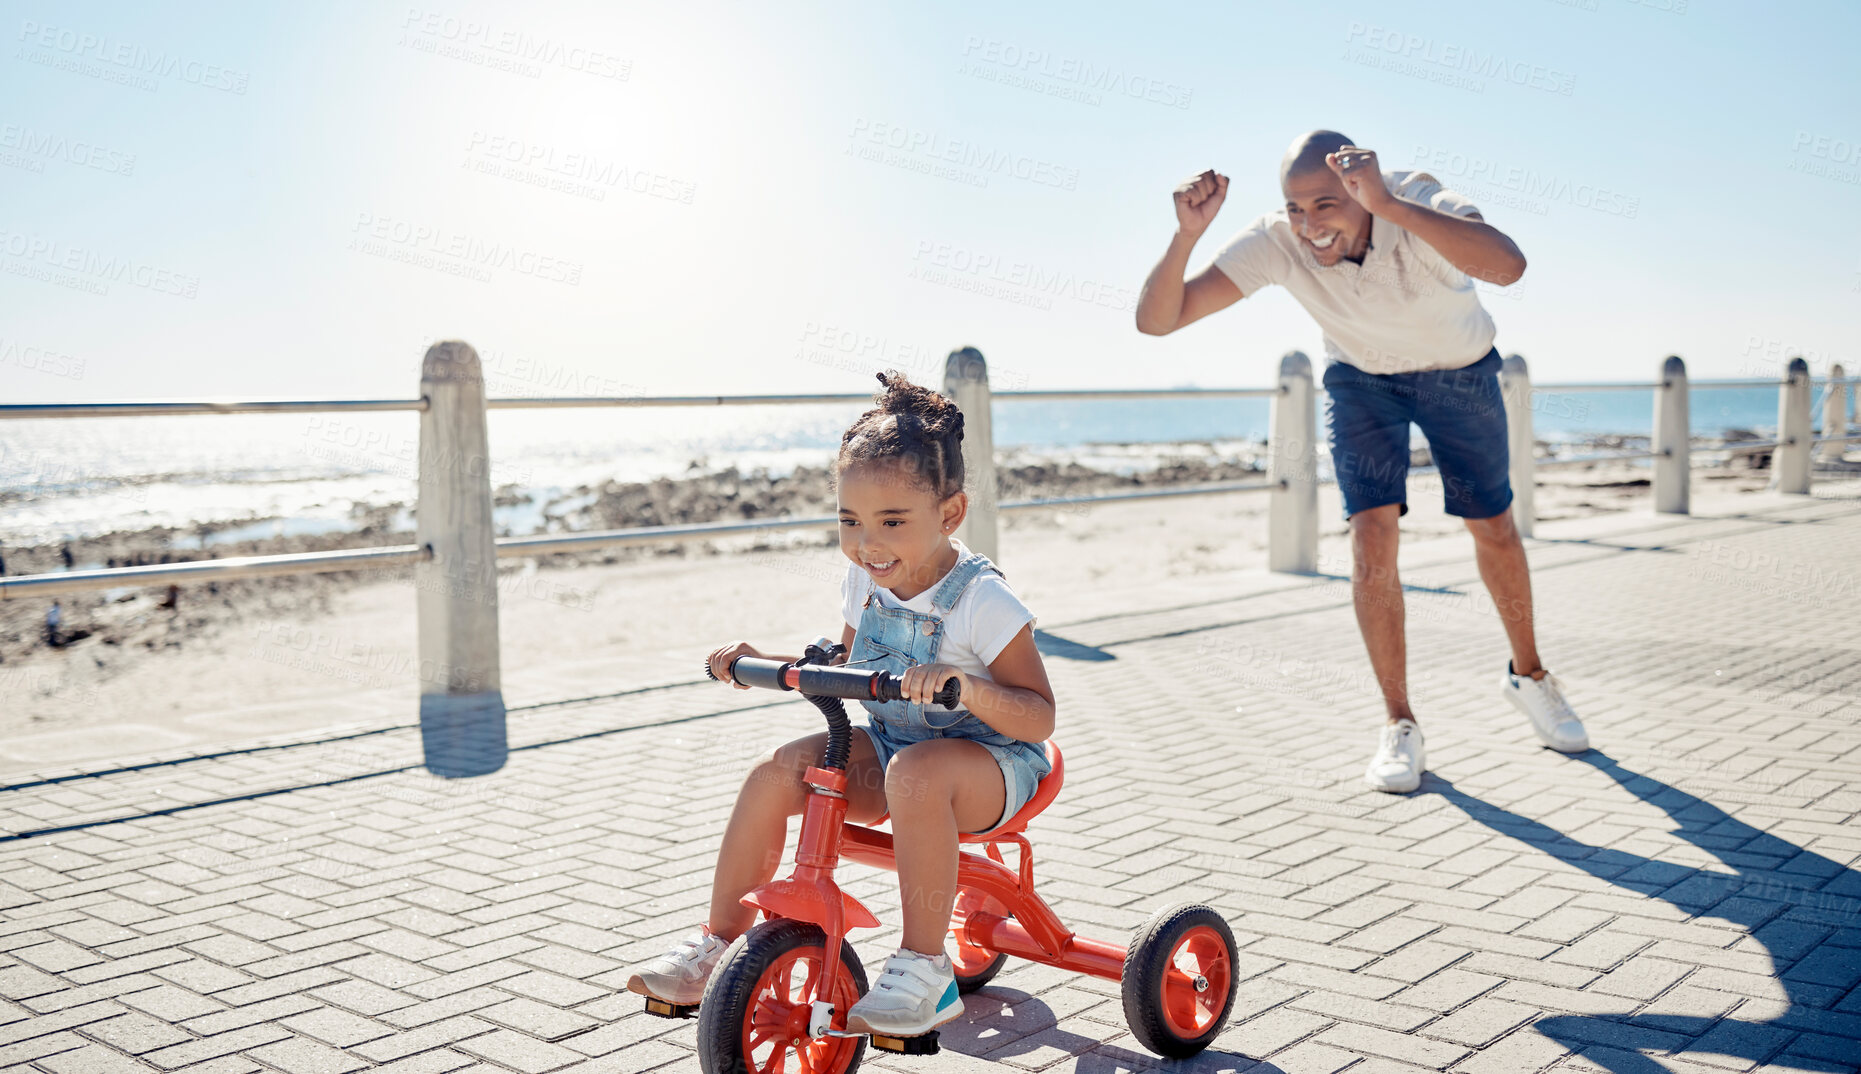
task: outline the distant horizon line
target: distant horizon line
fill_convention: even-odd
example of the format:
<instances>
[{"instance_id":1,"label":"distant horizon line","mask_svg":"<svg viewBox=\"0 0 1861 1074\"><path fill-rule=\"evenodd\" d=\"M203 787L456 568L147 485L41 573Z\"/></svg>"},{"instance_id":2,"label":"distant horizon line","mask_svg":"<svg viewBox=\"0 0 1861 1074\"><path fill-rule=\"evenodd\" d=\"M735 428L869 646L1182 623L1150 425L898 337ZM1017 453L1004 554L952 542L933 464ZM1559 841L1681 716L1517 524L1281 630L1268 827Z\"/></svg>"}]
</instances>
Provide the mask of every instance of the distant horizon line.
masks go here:
<instances>
[{"instance_id":1,"label":"distant horizon line","mask_svg":"<svg viewBox=\"0 0 1861 1074\"><path fill-rule=\"evenodd\" d=\"M103 414L82 416L178 416L219 413L289 413L288 408L315 406L386 411L421 408L422 397L364 398L281 396L201 395L185 397L22 402L0 404L0 420L46 420L69 416L60 414L26 415L19 411L53 408L140 407L201 407L207 409L145 414ZM719 404L660 402L674 400L770 400L766 402L743 402L734 405L827 405L868 400L870 392L746 392L729 394L683 393L588 396L531 394L486 396L487 403L503 401L580 400L634 406ZM993 391L991 396L1013 401L1022 393L1073 392L1137 393L1187 391L1226 392L1271 390L1272 385L1203 385L1193 381L1160 387L1085 387ZM1575 390L1598 391L1648 391L1660 386L1657 382L1642 380L1608 381L1588 380L1532 384L1533 391ZM1688 386L1743 387L1780 386L1789 382L1787 377L1688 377ZM793 397L845 396L844 400L823 398L816 404L786 402ZM1861 376L1844 373L1839 382L1861 388ZM1830 375L1810 375L1811 384L1829 384L1837 380ZM229 409L249 406L262 409Z\"/></svg>"}]
</instances>

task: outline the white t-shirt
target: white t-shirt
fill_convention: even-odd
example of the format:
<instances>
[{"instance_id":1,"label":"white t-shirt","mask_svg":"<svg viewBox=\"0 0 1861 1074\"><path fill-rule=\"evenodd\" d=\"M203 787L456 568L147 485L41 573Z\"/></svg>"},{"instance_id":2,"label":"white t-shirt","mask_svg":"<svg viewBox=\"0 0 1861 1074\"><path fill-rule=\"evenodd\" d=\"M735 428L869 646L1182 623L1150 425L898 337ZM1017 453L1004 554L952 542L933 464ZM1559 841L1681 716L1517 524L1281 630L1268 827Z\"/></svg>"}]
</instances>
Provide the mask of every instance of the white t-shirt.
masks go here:
<instances>
[{"instance_id":1,"label":"white t-shirt","mask_svg":"<svg viewBox=\"0 0 1861 1074\"><path fill-rule=\"evenodd\" d=\"M1370 245L1361 266L1346 259L1329 268L1318 265L1307 244L1294 233L1284 208L1257 219L1225 245L1214 261L1245 296L1276 283L1285 286L1321 326L1328 361L1341 361L1373 374L1461 368L1479 360L1491 349L1496 332L1492 318L1479 302L1472 280L1427 243L1405 229L1373 216ZM1385 183L1395 197L1454 215L1471 216L1479 210L1464 197L1446 189L1429 173L1396 171L1384 174Z\"/></svg>"},{"instance_id":2,"label":"white t-shirt","mask_svg":"<svg viewBox=\"0 0 1861 1074\"><path fill-rule=\"evenodd\" d=\"M943 634L936 662L953 665L966 674L992 682L988 667L1024 626L1036 622L1036 618L1014 593L1001 575L984 569L973 580L943 620ZM867 596L876 592L874 599L889 608L901 608L922 614L934 614L933 600L942 578L909 600L900 600L888 589L878 587L864 569L850 562L842 585L843 619L857 631ZM970 554L962 542L952 537L959 559Z\"/></svg>"}]
</instances>

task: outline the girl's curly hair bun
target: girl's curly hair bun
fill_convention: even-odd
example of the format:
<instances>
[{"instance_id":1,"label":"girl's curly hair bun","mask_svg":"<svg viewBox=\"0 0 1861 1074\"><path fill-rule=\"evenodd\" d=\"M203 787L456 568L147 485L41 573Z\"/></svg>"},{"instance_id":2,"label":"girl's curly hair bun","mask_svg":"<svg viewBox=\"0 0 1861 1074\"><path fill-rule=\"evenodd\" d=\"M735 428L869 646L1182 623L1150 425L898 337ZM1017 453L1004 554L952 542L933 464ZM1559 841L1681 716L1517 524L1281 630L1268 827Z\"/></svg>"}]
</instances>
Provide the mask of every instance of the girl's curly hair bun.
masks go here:
<instances>
[{"instance_id":1,"label":"girl's curly hair bun","mask_svg":"<svg viewBox=\"0 0 1861 1074\"><path fill-rule=\"evenodd\" d=\"M843 435L841 449L835 465L836 475L853 463L895 460L906 464L941 499L963 489L965 475L961 450L965 415L954 402L927 387L913 383L901 371L889 370L875 375L881 386L874 396L874 407L863 413Z\"/></svg>"}]
</instances>

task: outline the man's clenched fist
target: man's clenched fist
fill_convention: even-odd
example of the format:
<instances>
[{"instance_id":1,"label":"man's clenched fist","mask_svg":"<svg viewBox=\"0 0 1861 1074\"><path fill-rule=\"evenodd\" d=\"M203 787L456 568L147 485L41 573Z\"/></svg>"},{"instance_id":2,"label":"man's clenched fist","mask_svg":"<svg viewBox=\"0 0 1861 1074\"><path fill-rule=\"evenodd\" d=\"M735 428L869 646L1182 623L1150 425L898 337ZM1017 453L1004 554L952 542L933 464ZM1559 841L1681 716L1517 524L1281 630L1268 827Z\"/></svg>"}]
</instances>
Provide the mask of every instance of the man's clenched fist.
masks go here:
<instances>
[{"instance_id":1,"label":"man's clenched fist","mask_svg":"<svg viewBox=\"0 0 1861 1074\"><path fill-rule=\"evenodd\" d=\"M1347 193L1365 209L1375 214L1395 199L1385 184L1376 153L1372 150L1347 145L1326 156L1326 163L1339 178Z\"/></svg>"},{"instance_id":2,"label":"man's clenched fist","mask_svg":"<svg viewBox=\"0 0 1861 1074\"><path fill-rule=\"evenodd\" d=\"M1173 195L1176 214L1181 232L1198 236L1207 229L1222 205L1228 188L1229 178L1211 169L1192 178L1178 187Z\"/></svg>"}]
</instances>

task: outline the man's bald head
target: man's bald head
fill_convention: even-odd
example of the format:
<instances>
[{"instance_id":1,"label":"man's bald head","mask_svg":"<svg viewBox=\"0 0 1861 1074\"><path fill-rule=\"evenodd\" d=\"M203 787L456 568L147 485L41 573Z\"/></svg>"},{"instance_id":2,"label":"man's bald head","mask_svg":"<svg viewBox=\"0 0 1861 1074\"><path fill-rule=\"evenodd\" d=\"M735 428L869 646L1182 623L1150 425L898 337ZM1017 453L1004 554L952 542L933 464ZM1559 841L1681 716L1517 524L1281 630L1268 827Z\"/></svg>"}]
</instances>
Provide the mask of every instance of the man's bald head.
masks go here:
<instances>
[{"instance_id":1,"label":"man's bald head","mask_svg":"<svg viewBox=\"0 0 1861 1074\"><path fill-rule=\"evenodd\" d=\"M1281 161L1280 180L1283 188L1289 178L1314 172L1329 172L1326 156L1345 146L1354 144L1349 138L1335 131L1325 130L1313 130L1294 140Z\"/></svg>"},{"instance_id":2,"label":"man's bald head","mask_svg":"<svg viewBox=\"0 0 1861 1074\"><path fill-rule=\"evenodd\" d=\"M1327 156L1353 144L1347 136L1332 130L1313 130L1296 138L1281 161L1280 178L1287 223L1307 254L1321 267L1328 267L1347 257L1353 261L1365 257L1373 227L1373 216L1349 193L1338 175L1325 160Z\"/></svg>"}]
</instances>

